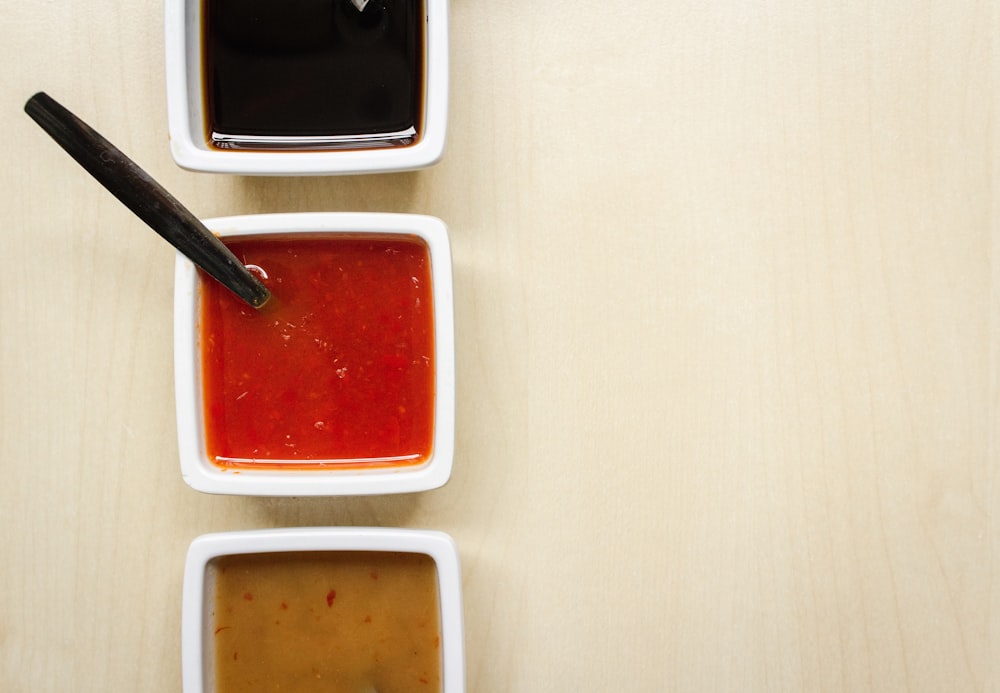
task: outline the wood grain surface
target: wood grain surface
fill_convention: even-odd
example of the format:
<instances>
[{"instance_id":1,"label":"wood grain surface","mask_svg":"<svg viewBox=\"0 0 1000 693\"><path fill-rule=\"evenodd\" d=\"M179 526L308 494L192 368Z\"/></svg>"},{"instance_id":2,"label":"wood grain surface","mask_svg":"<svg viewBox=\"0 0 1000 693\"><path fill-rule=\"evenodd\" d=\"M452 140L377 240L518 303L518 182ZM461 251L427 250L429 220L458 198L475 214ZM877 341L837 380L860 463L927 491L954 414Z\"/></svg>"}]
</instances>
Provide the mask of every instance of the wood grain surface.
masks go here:
<instances>
[{"instance_id":1,"label":"wood grain surface","mask_svg":"<svg viewBox=\"0 0 1000 693\"><path fill-rule=\"evenodd\" d=\"M442 529L456 538L462 557L469 691L1000 691L1000 205L997 197L1000 9L996 1L823 1L451 2L451 123L444 161L419 173L334 178L252 178L184 172L171 161L167 139L161 2L17 2L2 0L0 131L6 136L0 176L0 689L7 691L177 691L180 687L180 606L183 557L191 539L208 531L303 525L375 525ZM450 226L454 257L458 375L457 451L453 480L441 490L407 496L334 499L209 497L184 486L177 459L172 372L172 250L68 159L21 110L26 98L44 89L112 140L200 216L287 211L391 211L436 214Z\"/></svg>"}]
</instances>

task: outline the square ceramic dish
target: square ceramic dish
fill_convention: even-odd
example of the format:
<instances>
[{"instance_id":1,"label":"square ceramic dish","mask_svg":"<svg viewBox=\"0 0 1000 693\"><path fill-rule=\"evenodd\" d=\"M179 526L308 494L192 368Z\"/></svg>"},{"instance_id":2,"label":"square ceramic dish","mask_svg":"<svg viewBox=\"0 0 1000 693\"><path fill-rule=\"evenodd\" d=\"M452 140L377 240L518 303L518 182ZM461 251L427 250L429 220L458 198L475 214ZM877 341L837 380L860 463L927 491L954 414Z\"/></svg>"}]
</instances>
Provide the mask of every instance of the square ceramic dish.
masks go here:
<instances>
[{"instance_id":1,"label":"square ceramic dish","mask_svg":"<svg viewBox=\"0 0 1000 693\"><path fill-rule=\"evenodd\" d=\"M369 285L334 285L321 270L310 269L312 292L336 295L341 314L366 301L369 308L357 312L366 322L351 322L338 313L335 326L322 333L279 332L280 340L298 340L308 351L247 352L251 355L212 357L214 365L229 360L238 373L256 369L249 386L219 399L220 387L206 383L221 380L204 362L207 326L201 303L218 292L238 308L244 307L179 253L176 260L174 321L176 410L181 471L186 484L207 493L271 496L352 495L416 492L440 487L449 479L453 462L455 409L453 304L451 256L446 226L437 218L419 215L356 213L307 213L239 216L206 220L206 226L228 243L265 238L274 240L315 239L360 244L360 254L346 274L359 277L370 252ZM306 320L318 326L333 308L317 308L303 318L288 318L289 312L267 312L273 304L281 311L305 305L308 295L291 294L293 275L287 283L272 287L272 299L257 313L246 306L246 311L269 331ZM411 287L419 283L408 266L396 272L394 283L378 258L394 254L393 243L418 249L429 288L411 298ZM396 325L418 311L425 324L423 342L412 348ZM247 422L256 427L258 419L267 421L274 433L249 432L250 443L240 453L233 442ZM355 336L387 329L386 343L362 342L352 363L347 351ZM256 349L256 331L209 339ZM401 285L407 298L377 297L382 286ZM398 384L405 374L424 384L407 395ZM340 450L346 437L353 437L356 453L331 453L330 449ZM360 292L358 302L343 299L349 288ZM405 445L409 456L387 450L391 445ZM309 444L322 446L312 457L305 457ZM327 274L342 278L344 269L335 266ZM316 353L320 365L304 363ZM277 341L272 334L264 333L260 340ZM224 440L226 448L209 443Z\"/></svg>"},{"instance_id":2,"label":"square ceramic dish","mask_svg":"<svg viewBox=\"0 0 1000 693\"><path fill-rule=\"evenodd\" d=\"M257 647L257 656L283 659L282 647L300 649L295 638L309 638L309 633L301 633L302 623L335 617L341 621L334 627L357 628L355 640L365 636L363 629L373 627L372 622L354 624L346 612L341 614L327 609L346 607L352 596L365 594L375 608L380 603L391 603L392 595L376 591L358 592L340 584L302 580L295 584L308 586L307 595L291 594L278 600L269 600L263 590L255 594L242 585L236 600L237 608L260 609L267 613L269 633L255 633L255 637L239 639L233 624L223 608L218 616L215 588L218 562L253 555L254 564L266 570L285 556L316 557L319 561L344 555L364 558L364 552L385 552L431 558L437 584L439 670L442 693L464 692L464 643L460 568L456 546L448 534L432 531L378 528L295 528L219 533L200 536L189 547L184 574L182 616L182 672L184 693L207 693L216 690L216 647L224 648L226 635L238 643L247 659ZM309 676L331 678L339 654L332 650L315 656ZM390 613L376 619L407 625L404 614ZM383 575L379 587L390 590L391 581ZM296 627L294 619L298 616L307 616ZM226 650L224 660L228 666L232 660ZM367 690L376 690L374 677ZM379 647L390 648L390 642Z\"/></svg>"},{"instance_id":3,"label":"square ceramic dish","mask_svg":"<svg viewBox=\"0 0 1000 693\"><path fill-rule=\"evenodd\" d=\"M189 170L248 175L324 175L374 173L419 169L436 163L442 156L446 138L449 76L448 0L423 0L424 15L422 49L422 89L418 109L422 109L411 144L384 146L346 141L337 145L303 144L291 148L243 149L220 148L210 143L205 68L206 54L203 33L203 11L208 0L165 0L165 47L168 123L171 152L177 164ZM280 6L274 18L261 20L265 26L287 24L294 13L290 7ZM357 54L346 54L362 66L371 63L370 43L361 42ZM356 74L359 68L352 63L339 68L343 74ZM267 45L251 54L254 59L274 48ZM367 4L369 13L380 4L372 0ZM279 37L280 45L287 49L287 37ZM377 105L363 104L364 109L379 109ZM262 79L273 66L262 68ZM302 91L318 91L311 84ZM346 7L351 0L336 0ZM290 59L301 60L301 55L297 54ZM311 29L316 23L306 24Z\"/></svg>"}]
</instances>

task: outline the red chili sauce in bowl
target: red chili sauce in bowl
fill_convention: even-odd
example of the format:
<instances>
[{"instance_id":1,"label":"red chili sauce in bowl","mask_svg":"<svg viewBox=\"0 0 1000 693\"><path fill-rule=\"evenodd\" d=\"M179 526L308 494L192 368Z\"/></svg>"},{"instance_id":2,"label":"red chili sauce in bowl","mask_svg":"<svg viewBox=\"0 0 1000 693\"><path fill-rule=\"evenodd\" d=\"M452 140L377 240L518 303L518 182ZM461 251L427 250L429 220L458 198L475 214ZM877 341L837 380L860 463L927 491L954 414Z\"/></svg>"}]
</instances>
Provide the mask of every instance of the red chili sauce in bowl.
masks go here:
<instances>
[{"instance_id":1,"label":"red chili sauce in bowl","mask_svg":"<svg viewBox=\"0 0 1000 693\"><path fill-rule=\"evenodd\" d=\"M295 469L414 465L430 458L434 424L434 323L429 249L421 238L393 235L285 234L222 239L238 258L260 276L273 297L260 311L249 307L216 282L204 279L201 291L200 326L205 435L209 459L222 468L248 469L278 466Z\"/></svg>"}]
</instances>

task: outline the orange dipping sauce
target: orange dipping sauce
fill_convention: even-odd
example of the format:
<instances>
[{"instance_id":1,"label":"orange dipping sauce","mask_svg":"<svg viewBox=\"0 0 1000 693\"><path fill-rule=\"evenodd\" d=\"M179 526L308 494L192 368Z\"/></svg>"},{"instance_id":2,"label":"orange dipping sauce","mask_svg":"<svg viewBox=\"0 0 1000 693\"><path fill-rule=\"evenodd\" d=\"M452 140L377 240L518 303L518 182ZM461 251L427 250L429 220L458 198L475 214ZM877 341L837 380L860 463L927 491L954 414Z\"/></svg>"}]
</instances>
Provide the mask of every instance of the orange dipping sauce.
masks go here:
<instances>
[{"instance_id":1,"label":"orange dipping sauce","mask_svg":"<svg viewBox=\"0 0 1000 693\"><path fill-rule=\"evenodd\" d=\"M249 691L346 692L357 693L401 691L438 692L442 690L441 626L436 563L430 556L418 553L367 551L298 552L225 555L210 562L208 586L212 614L206 635L214 652L215 693L245 693Z\"/></svg>"},{"instance_id":2,"label":"orange dipping sauce","mask_svg":"<svg viewBox=\"0 0 1000 693\"><path fill-rule=\"evenodd\" d=\"M205 428L209 458L222 468L256 468L279 465L285 468L313 469L331 465L353 467L419 464L429 458L432 450L434 422L434 323L429 249L420 238L393 235L287 234L222 239L238 258L260 276L273 297L260 311L249 307L216 282L205 278L202 283L200 327Z\"/></svg>"}]
</instances>

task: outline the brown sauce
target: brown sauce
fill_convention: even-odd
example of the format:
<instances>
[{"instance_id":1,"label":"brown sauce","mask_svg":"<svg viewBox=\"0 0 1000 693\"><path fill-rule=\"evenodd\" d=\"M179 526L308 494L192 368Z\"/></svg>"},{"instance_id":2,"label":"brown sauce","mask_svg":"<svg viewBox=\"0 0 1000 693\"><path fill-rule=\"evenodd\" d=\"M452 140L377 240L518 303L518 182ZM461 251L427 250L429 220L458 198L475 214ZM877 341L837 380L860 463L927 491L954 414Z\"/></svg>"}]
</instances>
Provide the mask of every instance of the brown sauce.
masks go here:
<instances>
[{"instance_id":1,"label":"brown sauce","mask_svg":"<svg viewBox=\"0 0 1000 693\"><path fill-rule=\"evenodd\" d=\"M431 693L441 690L441 635L436 564L429 555L403 552L321 551L228 555L210 562L206 594L212 613L205 635L211 645L216 693L286 690L367 692L418 691Z\"/></svg>"},{"instance_id":2,"label":"brown sauce","mask_svg":"<svg viewBox=\"0 0 1000 693\"><path fill-rule=\"evenodd\" d=\"M370 0L360 11L351 0L203 0L203 45L207 140L217 148L325 148L411 145L419 136L423 104L423 68L424 6L419 0Z\"/></svg>"}]
</instances>

